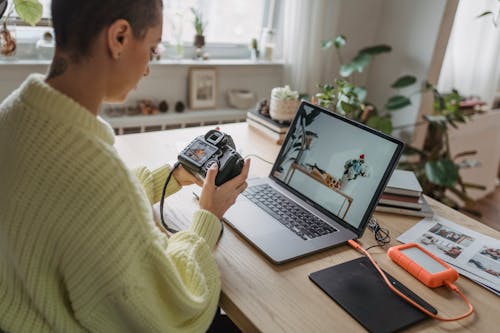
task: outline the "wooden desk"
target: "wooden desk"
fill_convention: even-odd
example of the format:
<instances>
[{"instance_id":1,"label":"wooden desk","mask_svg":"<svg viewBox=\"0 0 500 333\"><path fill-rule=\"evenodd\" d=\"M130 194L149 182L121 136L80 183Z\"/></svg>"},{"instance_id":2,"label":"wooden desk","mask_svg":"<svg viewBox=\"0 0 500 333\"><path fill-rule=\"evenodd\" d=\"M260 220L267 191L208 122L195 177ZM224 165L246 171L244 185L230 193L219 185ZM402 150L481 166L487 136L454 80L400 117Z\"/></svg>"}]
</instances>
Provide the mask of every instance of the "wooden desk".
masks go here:
<instances>
[{"instance_id":1,"label":"wooden desk","mask_svg":"<svg viewBox=\"0 0 500 333\"><path fill-rule=\"evenodd\" d=\"M308 273L360 257L359 253L347 246L342 246L279 266L271 264L227 225L215 253L222 279L222 292L220 304L234 322L245 332L365 332L362 327L308 279ZM178 151L196 136L205 133L209 127L125 135L116 138L116 148L128 166L146 165L153 168L175 159ZM407 332L495 332L500 327L499 298L466 278L462 276L456 283L476 308L476 312L470 317L457 322L445 323L430 319L410 328ZM375 248L369 251L384 269L438 309L441 315L447 317L463 313L467 308L459 297L442 288L432 290L424 286L388 259L383 249ZM272 162L279 151L279 147L257 132L251 129L244 123L220 126L222 130L232 135L237 146L242 149L242 154L256 154ZM197 205L192 196L190 189L186 188L166 200L167 217L187 226ZM435 212L459 224L495 238L500 238L500 233L433 200L428 199ZM418 222L419 218L377 213L376 217L381 225L390 229L393 242L399 234ZM253 157L250 176L265 175L269 173L271 166ZM375 244L373 236L369 230L359 241L365 247Z\"/></svg>"}]
</instances>

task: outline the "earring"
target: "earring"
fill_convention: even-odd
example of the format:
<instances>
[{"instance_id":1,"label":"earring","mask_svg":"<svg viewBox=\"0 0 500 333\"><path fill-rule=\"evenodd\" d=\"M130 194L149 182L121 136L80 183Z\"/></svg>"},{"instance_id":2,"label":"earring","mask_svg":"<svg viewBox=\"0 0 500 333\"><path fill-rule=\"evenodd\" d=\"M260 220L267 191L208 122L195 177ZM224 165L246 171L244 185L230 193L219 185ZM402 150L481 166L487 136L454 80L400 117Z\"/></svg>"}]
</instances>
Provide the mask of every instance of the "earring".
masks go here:
<instances>
[{"instance_id":1,"label":"earring","mask_svg":"<svg viewBox=\"0 0 500 333\"><path fill-rule=\"evenodd\" d=\"M121 52L118 52L115 57L116 61L117 60L121 58Z\"/></svg>"}]
</instances>

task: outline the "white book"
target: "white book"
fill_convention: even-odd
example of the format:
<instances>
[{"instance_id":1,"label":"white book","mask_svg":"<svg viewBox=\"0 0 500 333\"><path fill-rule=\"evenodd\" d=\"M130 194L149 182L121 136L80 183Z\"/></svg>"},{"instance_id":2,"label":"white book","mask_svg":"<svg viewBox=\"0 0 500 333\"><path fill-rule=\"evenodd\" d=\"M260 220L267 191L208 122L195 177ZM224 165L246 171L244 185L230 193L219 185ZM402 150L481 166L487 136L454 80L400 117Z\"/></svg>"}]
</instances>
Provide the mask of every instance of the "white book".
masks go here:
<instances>
[{"instance_id":1,"label":"white book","mask_svg":"<svg viewBox=\"0 0 500 333\"><path fill-rule=\"evenodd\" d=\"M248 125L253 128L257 130L261 133L267 136L271 139L272 139L274 143L281 145L283 142L286 135L286 133L279 133L275 132L262 124L258 122L253 121L252 119L248 118L247 121Z\"/></svg>"},{"instance_id":2,"label":"white book","mask_svg":"<svg viewBox=\"0 0 500 333\"><path fill-rule=\"evenodd\" d=\"M379 212L383 212L392 213L403 215L421 217L431 217L435 214L432 209L425 199L422 197L422 209L416 209L406 208L391 206L380 204L376 206L375 211Z\"/></svg>"},{"instance_id":3,"label":"white book","mask_svg":"<svg viewBox=\"0 0 500 333\"><path fill-rule=\"evenodd\" d=\"M394 194L418 197L422 194L422 188L414 172L410 171L396 169L393 173L386 186L384 192Z\"/></svg>"}]
</instances>

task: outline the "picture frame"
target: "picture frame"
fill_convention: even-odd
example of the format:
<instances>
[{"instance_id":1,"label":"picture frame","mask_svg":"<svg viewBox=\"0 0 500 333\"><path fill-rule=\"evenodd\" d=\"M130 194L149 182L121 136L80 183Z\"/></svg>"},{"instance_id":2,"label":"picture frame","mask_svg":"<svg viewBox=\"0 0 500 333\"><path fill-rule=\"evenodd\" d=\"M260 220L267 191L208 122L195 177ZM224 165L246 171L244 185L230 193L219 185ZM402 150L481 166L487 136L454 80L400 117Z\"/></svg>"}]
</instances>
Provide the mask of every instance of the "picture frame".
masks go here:
<instances>
[{"instance_id":1,"label":"picture frame","mask_svg":"<svg viewBox=\"0 0 500 333\"><path fill-rule=\"evenodd\" d=\"M190 68L188 78L189 104L189 108L194 110L199 109L212 109L216 107L217 85L216 68L202 67L204 68Z\"/></svg>"}]
</instances>

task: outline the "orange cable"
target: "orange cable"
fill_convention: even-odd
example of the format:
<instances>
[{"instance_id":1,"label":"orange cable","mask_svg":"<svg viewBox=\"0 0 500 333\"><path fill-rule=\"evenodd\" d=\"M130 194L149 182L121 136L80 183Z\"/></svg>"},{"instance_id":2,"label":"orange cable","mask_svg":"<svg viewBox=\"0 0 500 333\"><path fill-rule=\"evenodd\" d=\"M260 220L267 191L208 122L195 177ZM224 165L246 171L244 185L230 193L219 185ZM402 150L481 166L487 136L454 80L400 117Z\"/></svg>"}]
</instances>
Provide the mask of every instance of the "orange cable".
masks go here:
<instances>
[{"instance_id":1,"label":"orange cable","mask_svg":"<svg viewBox=\"0 0 500 333\"><path fill-rule=\"evenodd\" d=\"M348 240L349 245L366 255L382 277L389 288L395 293L402 298L407 302L434 319L442 321L454 321L462 319L469 316L473 313L474 309L472 305L463 293L452 283L445 281L446 286L451 290L455 292L465 301L468 306L469 310L464 314L460 316L452 318L444 318L436 315L424 308L394 287L388 279L386 275L380 268L372 257L360 244L353 240Z\"/></svg>"}]
</instances>

